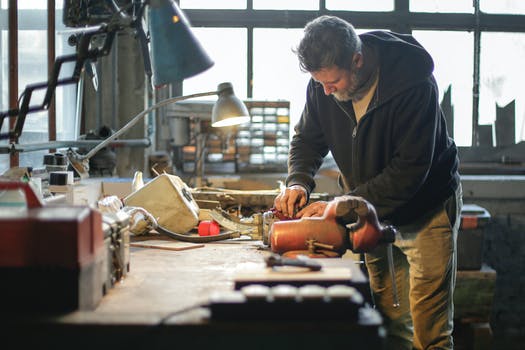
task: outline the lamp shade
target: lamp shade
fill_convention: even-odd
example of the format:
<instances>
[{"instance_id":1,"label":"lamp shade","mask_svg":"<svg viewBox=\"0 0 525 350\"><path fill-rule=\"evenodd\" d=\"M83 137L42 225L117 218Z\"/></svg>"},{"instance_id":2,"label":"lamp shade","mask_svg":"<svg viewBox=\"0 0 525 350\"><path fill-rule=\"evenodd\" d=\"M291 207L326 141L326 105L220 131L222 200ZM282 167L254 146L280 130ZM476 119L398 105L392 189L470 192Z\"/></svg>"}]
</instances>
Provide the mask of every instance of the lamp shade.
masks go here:
<instances>
[{"instance_id":1,"label":"lamp shade","mask_svg":"<svg viewBox=\"0 0 525 350\"><path fill-rule=\"evenodd\" d=\"M195 75L204 71L212 66L213 62L204 50L192 32L188 21L185 16L176 3L172 0L151 0L148 9L149 30L151 38L150 46L152 62L153 78L153 86L158 87L170 83L176 82Z\"/></svg>"},{"instance_id":2,"label":"lamp shade","mask_svg":"<svg viewBox=\"0 0 525 350\"><path fill-rule=\"evenodd\" d=\"M233 88L231 83L221 83L218 87L218 99L214 105L212 111L212 127L221 127L235 125L245 123L250 120L249 113L244 103L239 98L234 95Z\"/></svg>"}]
</instances>

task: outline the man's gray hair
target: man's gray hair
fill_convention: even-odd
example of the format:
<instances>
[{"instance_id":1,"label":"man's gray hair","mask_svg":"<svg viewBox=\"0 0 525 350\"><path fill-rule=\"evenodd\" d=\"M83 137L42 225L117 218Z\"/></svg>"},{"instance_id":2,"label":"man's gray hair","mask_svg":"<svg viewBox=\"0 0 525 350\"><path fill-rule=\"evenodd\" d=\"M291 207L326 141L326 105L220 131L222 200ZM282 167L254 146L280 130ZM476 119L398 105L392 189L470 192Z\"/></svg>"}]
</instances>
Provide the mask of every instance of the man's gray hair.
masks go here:
<instances>
[{"instance_id":1,"label":"man's gray hair","mask_svg":"<svg viewBox=\"0 0 525 350\"><path fill-rule=\"evenodd\" d=\"M304 35L296 50L294 50L298 57L301 70L305 72L315 72L325 68L336 66L343 69L350 69L350 67L354 53L361 51L361 41L357 35L353 26L343 19L333 16L329 16L323 15L307 23L304 29Z\"/></svg>"}]
</instances>

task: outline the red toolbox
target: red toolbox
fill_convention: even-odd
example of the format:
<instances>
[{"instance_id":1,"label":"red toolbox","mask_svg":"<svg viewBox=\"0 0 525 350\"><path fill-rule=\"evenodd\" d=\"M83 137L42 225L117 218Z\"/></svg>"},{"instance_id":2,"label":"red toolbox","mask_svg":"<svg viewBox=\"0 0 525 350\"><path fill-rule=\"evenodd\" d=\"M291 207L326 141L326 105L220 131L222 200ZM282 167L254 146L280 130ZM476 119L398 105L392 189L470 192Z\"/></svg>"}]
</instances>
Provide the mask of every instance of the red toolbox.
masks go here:
<instances>
[{"instance_id":1,"label":"red toolbox","mask_svg":"<svg viewBox=\"0 0 525 350\"><path fill-rule=\"evenodd\" d=\"M32 190L29 184L20 182L0 182L0 190L15 191L23 191L26 198L27 210L10 213L7 209L0 216L0 276L4 287L0 289L0 308L4 310L53 311L62 311L80 309L91 309L97 306L103 294L103 269L106 257L103 238L101 213L86 206L44 206Z\"/></svg>"}]
</instances>

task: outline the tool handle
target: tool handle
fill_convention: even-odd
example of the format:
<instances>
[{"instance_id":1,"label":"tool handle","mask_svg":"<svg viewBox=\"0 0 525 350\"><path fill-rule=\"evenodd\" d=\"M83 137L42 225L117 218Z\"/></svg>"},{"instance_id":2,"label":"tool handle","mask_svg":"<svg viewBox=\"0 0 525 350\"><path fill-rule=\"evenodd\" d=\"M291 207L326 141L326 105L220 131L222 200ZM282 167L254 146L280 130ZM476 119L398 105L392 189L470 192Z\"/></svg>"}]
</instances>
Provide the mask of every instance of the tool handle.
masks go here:
<instances>
[{"instance_id":1,"label":"tool handle","mask_svg":"<svg viewBox=\"0 0 525 350\"><path fill-rule=\"evenodd\" d=\"M299 258L295 259L289 258L284 258L277 254L272 254L265 259L268 267L283 266L303 267L308 269L312 271L319 271L323 268L319 263L311 259L307 258Z\"/></svg>"},{"instance_id":2,"label":"tool handle","mask_svg":"<svg viewBox=\"0 0 525 350\"><path fill-rule=\"evenodd\" d=\"M27 206L29 209L43 207L43 201L38 197L29 183L20 181L0 181L0 190L15 190L19 189L23 190L25 197Z\"/></svg>"}]
</instances>

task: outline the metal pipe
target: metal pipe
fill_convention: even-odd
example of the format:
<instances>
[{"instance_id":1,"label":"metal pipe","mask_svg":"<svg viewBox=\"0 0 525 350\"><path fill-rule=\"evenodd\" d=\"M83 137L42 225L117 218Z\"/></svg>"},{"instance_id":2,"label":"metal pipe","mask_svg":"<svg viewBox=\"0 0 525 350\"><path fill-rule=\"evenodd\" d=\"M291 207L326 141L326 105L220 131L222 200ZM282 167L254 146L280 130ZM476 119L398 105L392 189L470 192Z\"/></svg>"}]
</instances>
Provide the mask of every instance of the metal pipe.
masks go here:
<instances>
[{"instance_id":1,"label":"metal pipe","mask_svg":"<svg viewBox=\"0 0 525 350\"><path fill-rule=\"evenodd\" d=\"M29 144L12 144L4 146L0 146L0 154L5 154L23 152L27 152L63 148L80 147L89 148L94 147L100 143L100 140L77 140L69 141L57 141ZM114 140L105 146L124 147L148 147L151 145L151 141L147 137L142 139L130 139Z\"/></svg>"},{"instance_id":2,"label":"metal pipe","mask_svg":"<svg viewBox=\"0 0 525 350\"><path fill-rule=\"evenodd\" d=\"M18 109L18 27L18 9L16 0L9 0L8 7L8 71L9 87L8 91L9 99L9 109ZM19 165L19 161L18 154L10 154L10 167L15 167ZM16 123L15 119L11 118L9 120L9 130L13 129ZM10 142L18 142L18 137L10 137Z\"/></svg>"},{"instance_id":3,"label":"metal pipe","mask_svg":"<svg viewBox=\"0 0 525 350\"><path fill-rule=\"evenodd\" d=\"M47 0L47 19L48 23L47 34L47 60L48 72L52 72L54 65L56 53L55 31L55 0ZM56 99L54 94L50 102L48 113L48 141L54 141L57 139L56 116ZM55 150L50 150L53 152Z\"/></svg>"},{"instance_id":4,"label":"metal pipe","mask_svg":"<svg viewBox=\"0 0 525 350\"><path fill-rule=\"evenodd\" d=\"M393 244L389 243L391 244L387 244L387 256L390 274L392 282L393 307L396 308L400 306L399 302L397 286L396 282L394 266L393 257Z\"/></svg>"},{"instance_id":5,"label":"metal pipe","mask_svg":"<svg viewBox=\"0 0 525 350\"><path fill-rule=\"evenodd\" d=\"M472 115L472 132L471 147L479 146L479 111L480 77L480 61L481 47L480 40L481 42L480 23L480 15L479 0L473 0L475 15L474 42L474 54L473 71L473 92Z\"/></svg>"}]
</instances>

